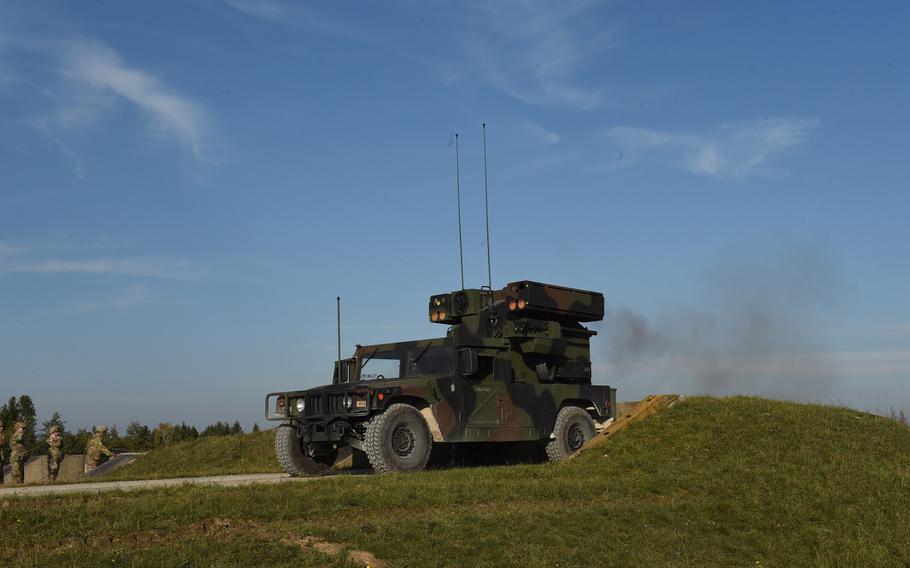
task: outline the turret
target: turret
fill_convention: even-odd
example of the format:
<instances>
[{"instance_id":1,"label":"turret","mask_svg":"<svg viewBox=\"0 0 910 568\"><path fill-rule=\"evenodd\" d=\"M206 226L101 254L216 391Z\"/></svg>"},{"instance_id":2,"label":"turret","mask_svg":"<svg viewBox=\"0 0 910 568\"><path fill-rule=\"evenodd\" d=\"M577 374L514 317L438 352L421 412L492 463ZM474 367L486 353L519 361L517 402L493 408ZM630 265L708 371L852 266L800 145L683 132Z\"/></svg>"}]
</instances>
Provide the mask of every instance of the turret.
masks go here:
<instances>
[{"instance_id":1,"label":"turret","mask_svg":"<svg viewBox=\"0 0 910 568\"><path fill-rule=\"evenodd\" d=\"M501 290L467 289L431 296L429 304L429 317L432 322L450 325L449 336L454 338L458 347L474 347L486 350L487 356L506 350L512 353L511 366L515 377L519 379L535 377L542 381L591 382L590 339L596 332L585 328L582 323L602 320L604 316L604 296L600 293L528 281L517 281L509 284Z\"/></svg>"}]
</instances>

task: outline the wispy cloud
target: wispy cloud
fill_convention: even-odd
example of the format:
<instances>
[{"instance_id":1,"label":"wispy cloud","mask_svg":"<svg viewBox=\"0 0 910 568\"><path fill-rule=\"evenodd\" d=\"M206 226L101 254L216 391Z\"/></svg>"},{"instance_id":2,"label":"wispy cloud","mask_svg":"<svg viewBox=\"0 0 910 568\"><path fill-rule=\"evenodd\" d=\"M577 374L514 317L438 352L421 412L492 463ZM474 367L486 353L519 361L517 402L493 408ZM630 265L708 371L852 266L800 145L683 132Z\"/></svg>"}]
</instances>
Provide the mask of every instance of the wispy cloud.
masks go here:
<instances>
[{"instance_id":1,"label":"wispy cloud","mask_svg":"<svg viewBox=\"0 0 910 568\"><path fill-rule=\"evenodd\" d=\"M29 246L0 241L0 255L12 255L27 252L30 248Z\"/></svg>"},{"instance_id":2,"label":"wispy cloud","mask_svg":"<svg viewBox=\"0 0 910 568\"><path fill-rule=\"evenodd\" d=\"M305 8L302 3L292 2L284 2L277 0L221 0L221 2L236 11L259 19L282 24L300 25L319 31L360 40L368 39L366 35L353 27L316 14L312 9L312 4Z\"/></svg>"},{"instance_id":3,"label":"wispy cloud","mask_svg":"<svg viewBox=\"0 0 910 568\"><path fill-rule=\"evenodd\" d=\"M196 266L186 261L155 259L113 259L67 260L52 259L32 261L0 263L0 272L26 273L33 274L99 274L147 277L165 279L194 279L202 277L202 271Z\"/></svg>"},{"instance_id":4,"label":"wispy cloud","mask_svg":"<svg viewBox=\"0 0 910 568\"><path fill-rule=\"evenodd\" d=\"M526 119L522 119L517 122L514 129L517 136L526 144L536 146L551 146L558 143L561 139L559 133L548 129L536 123Z\"/></svg>"},{"instance_id":5,"label":"wispy cloud","mask_svg":"<svg viewBox=\"0 0 910 568\"><path fill-rule=\"evenodd\" d=\"M89 96L93 98L87 103L77 104L72 107L73 120L81 120L83 115L97 110L99 99L110 93L133 104L147 115L156 129L173 137L199 158L208 127L207 113L201 105L178 93L149 72L127 65L116 51L98 41L85 39L77 39L60 43L55 49L55 54L61 63L60 72L67 79L90 88Z\"/></svg>"},{"instance_id":6,"label":"wispy cloud","mask_svg":"<svg viewBox=\"0 0 910 568\"><path fill-rule=\"evenodd\" d=\"M129 286L122 292L98 299L75 302L59 311L59 313L82 313L101 310L114 309L126 309L152 305L182 305L203 303L198 300L180 300L163 298L149 287L142 285Z\"/></svg>"},{"instance_id":7,"label":"wispy cloud","mask_svg":"<svg viewBox=\"0 0 910 568\"><path fill-rule=\"evenodd\" d=\"M672 165L695 174L728 179L743 179L762 172L772 159L803 143L818 122L815 118L769 118L762 120L755 120L724 124L706 133L674 132L624 126L611 128L603 132L603 136L614 148L616 159L613 165L630 165L643 158L651 156L666 160Z\"/></svg>"},{"instance_id":8,"label":"wispy cloud","mask_svg":"<svg viewBox=\"0 0 910 568\"><path fill-rule=\"evenodd\" d=\"M150 71L128 63L115 49L95 39L80 37L65 39L45 39L7 34L3 37L0 70L4 76L2 91L12 94L31 93L33 102L46 107L18 119L52 141L72 164L77 177L85 178L82 162L69 139L72 133L94 127L120 103L126 103L145 116L152 132L165 139L175 141L197 160L202 160L211 129L209 114L202 104L183 94ZM27 65L14 64L18 59L38 62ZM27 58L12 57L17 54L27 54Z\"/></svg>"},{"instance_id":9,"label":"wispy cloud","mask_svg":"<svg viewBox=\"0 0 910 568\"><path fill-rule=\"evenodd\" d=\"M478 74L493 87L511 97L528 104L576 109L591 109L606 103L606 95L602 86L589 84L579 78L584 65L613 45L613 31L599 24L595 26L585 17L596 3L591 1L541 2L530 0L502 0L478 3L470 12L473 16L466 27L465 46L473 75Z\"/></svg>"}]
</instances>

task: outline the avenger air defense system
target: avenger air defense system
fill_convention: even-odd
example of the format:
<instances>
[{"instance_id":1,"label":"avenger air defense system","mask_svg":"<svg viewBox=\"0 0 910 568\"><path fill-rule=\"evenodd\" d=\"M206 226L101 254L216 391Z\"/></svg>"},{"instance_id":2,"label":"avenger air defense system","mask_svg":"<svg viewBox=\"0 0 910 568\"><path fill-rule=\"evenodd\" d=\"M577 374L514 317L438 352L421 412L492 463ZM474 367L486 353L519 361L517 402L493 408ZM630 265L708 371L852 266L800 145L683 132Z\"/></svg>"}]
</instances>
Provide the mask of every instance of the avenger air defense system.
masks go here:
<instances>
[{"instance_id":1,"label":"avenger air defense system","mask_svg":"<svg viewBox=\"0 0 910 568\"><path fill-rule=\"evenodd\" d=\"M500 289L465 289L430 296L428 311L429 321L449 326L445 337L356 347L353 357L336 361L332 384L306 390L270 393L265 398L266 419L282 422L276 430L275 448L279 463L294 476L318 474L332 466L341 448L348 447L364 452L372 468L379 473L421 470L427 465L434 444L469 447L506 442L535 442L545 447L549 460L562 460L580 448L615 416L616 388L592 384L590 338L597 333L581 324L603 320L605 299L601 293L520 280Z\"/></svg>"}]
</instances>

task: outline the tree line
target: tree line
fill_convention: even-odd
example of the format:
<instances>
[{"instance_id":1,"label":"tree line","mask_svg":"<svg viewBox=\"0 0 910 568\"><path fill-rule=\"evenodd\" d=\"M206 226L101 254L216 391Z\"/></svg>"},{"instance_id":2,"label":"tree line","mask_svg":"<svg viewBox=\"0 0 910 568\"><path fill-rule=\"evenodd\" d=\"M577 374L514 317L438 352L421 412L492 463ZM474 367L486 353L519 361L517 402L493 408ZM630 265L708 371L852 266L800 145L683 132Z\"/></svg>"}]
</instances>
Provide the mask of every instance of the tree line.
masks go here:
<instances>
[{"instance_id":1,"label":"tree line","mask_svg":"<svg viewBox=\"0 0 910 568\"><path fill-rule=\"evenodd\" d=\"M23 442L28 455L46 454L48 450L47 441L48 432L51 426L57 426L62 436L64 454L82 454L92 433L93 429L79 428L74 432L66 429L66 424L60 413L55 411L49 419L37 425L37 409L28 394L17 397L12 396L0 408L0 424L4 425L6 432L7 446L17 420L24 422L25 426ZM239 421L232 423L218 421L203 428L200 433L196 427L182 422L178 424L163 422L152 428L137 421L132 421L127 426L125 431L122 435L115 425L111 425L104 442L110 449L126 452L141 452L179 442L194 440L201 437L214 436L227 436L245 433ZM5 447L3 452L4 463L8 463L9 448ZM254 423L251 432L259 432L259 425Z\"/></svg>"}]
</instances>

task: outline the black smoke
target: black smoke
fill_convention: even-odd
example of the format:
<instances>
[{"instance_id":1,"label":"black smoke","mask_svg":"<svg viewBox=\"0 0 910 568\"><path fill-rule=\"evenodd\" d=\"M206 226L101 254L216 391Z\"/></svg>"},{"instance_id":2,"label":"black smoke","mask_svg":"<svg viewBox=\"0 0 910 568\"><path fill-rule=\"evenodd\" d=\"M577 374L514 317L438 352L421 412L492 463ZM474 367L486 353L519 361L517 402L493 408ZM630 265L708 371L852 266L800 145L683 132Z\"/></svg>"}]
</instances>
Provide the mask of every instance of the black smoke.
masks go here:
<instances>
[{"instance_id":1,"label":"black smoke","mask_svg":"<svg viewBox=\"0 0 910 568\"><path fill-rule=\"evenodd\" d=\"M695 274L692 283L671 283L682 295L677 301L645 310L617 307L608 310L602 333L611 381L636 396L654 392L725 395L730 394L754 394L794 400L830 400L837 383L837 372L825 352L828 348L828 327L843 297L836 273L827 255L816 249L796 248L772 253L746 253L726 257L707 269Z\"/></svg>"}]
</instances>

